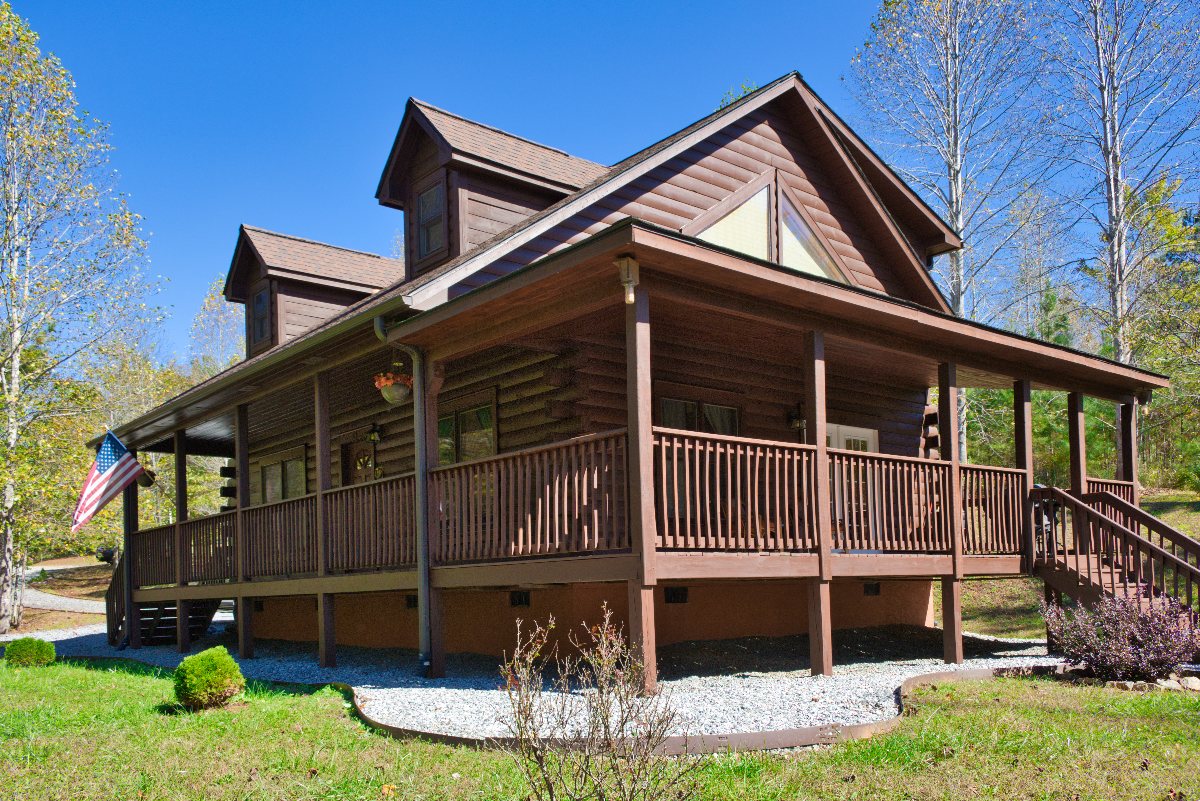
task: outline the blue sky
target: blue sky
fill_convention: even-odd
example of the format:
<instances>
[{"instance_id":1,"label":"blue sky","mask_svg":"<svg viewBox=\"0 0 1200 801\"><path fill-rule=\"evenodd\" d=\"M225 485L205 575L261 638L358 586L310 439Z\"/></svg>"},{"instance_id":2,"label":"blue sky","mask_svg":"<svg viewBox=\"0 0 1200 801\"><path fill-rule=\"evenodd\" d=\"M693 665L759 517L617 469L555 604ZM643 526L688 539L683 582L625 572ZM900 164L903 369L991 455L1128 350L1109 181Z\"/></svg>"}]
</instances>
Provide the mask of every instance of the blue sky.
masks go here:
<instances>
[{"instance_id":1,"label":"blue sky","mask_svg":"<svg viewBox=\"0 0 1200 801\"><path fill-rule=\"evenodd\" d=\"M160 301L169 311L162 355L186 356L188 328L208 284L228 269L238 225L243 222L335 244L387 254L400 223L400 213L377 205L373 194L408 95L604 164L611 164L714 110L725 92L745 81L761 84L796 68L835 109L852 118L852 104L840 79L865 35L876 3L860 0L754 3L547 3L253 2L95 2L91 0L14 0L14 5L74 75L81 106L110 124L122 189L145 220L153 272L168 279Z\"/></svg>"}]
</instances>

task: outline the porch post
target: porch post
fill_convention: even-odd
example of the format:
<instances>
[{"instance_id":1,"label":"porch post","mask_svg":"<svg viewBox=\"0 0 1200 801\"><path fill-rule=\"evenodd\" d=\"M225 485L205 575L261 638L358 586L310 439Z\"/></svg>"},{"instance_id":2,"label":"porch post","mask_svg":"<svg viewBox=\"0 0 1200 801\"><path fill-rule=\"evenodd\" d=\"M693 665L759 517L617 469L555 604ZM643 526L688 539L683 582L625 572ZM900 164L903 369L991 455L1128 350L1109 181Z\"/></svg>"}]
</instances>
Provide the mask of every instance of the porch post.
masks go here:
<instances>
[{"instance_id":1,"label":"porch post","mask_svg":"<svg viewBox=\"0 0 1200 801\"><path fill-rule=\"evenodd\" d=\"M184 430L176 430L173 437L173 449L175 482L175 577L177 586L184 586L188 579L188 557L183 525L188 515L187 490L188 492L186 438ZM176 600L176 631L178 652L184 653L188 651L190 644L189 605L186 599L179 596Z\"/></svg>"},{"instance_id":2,"label":"porch post","mask_svg":"<svg viewBox=\"0 0 1200 801\"><path fill-rule=\"evenodd\" d=\"M816 475L814 500L818 562L818 577L810 582L808 597L808 612L810 647L810 669L813 675L833 675L831 604L831 590L832 570L831 557L833 538L830 493L830 472L827 437L826 382L823 332L813 330L804 335L803 379L805 398L806 443L815 446L813 469Z\"/></svg>"},{"instance_id":3,"label":"porch post","mask_svg":"<svg viewBox=\"0 0 1200 801\"><path fill-rule=\"evenodd\" d=\"M652 418L651 337L648 294L645 287L637 283L637 264L631 259L626 259L627 265L621 269L635 282L627 286L632 295L625 305L625 335L627 376L628 504L631 547L638 562L638 575L629 588L629 612L631 641L644 665L644 690L652 693L657 687L657 663L654 598L657 526L654 487Z\"/></svg>"},{"instance_id":4,"label":"porch post","mask_svg":"<svg viewBox=\"0 0 1200 801\"><path fill-rule=\"evenodd\" d=\"M328 524L325 507L326 493L331 487L329 411L329 385L327 372L319 372L314 375L314 433L316 472L315 525L317 548L317 572L320 577L328 574ZM317 593L318 619L319 663L321 667L332 667L336 665L335 643L336 639L334 616L334 596L330 593Z\"/></svg>"},{"instance_id":5,"label":"porch post","mask_svg":"<svg viewBox=\"0 0 1200 801\"><path fill-rule=\"evenodd\" d=\"M1068 396L1068 426L1070 457L1070 470L1071 492L1078 497L1085 493L1087 481L1085 412L1084 395L1079 392L1071 392Z\"/></svg>"},{"instance_id":6,"label":"porch post","mask_svg":"<svg viewBox=\"0 0 1200 801\"><path fill-rule=\"evenodd\" d=\"M139 526L138 499L138 483L132 482L123 490L123 514L122 519L123 527L125 574L125 625L129 646L135 649L141 648L140 618L134 602L134 594L136 585L132 544L133 537ZM131 455L136 456L136 452L130 450Z\"/></svg>"},{"instance_id":7,"label":"porch post","mask_svg":"<svg viewBox=\"0 0 1200 801\"><path fill-rule=\"evenodd\" d=\"M235 582L239 584L244 581L247 543L244 518L244 512L249 504L249 466L248 405L242 403L236 407L234 432L235 456L236 505L235 518ZM239 657L246 659L254 657L254 646L252 620L253 599L240 595L237 599L236 619Z\"/></svg>"},{"instance_id":8,"label":"porch post","mask_svg":"<svg viewBox=\"0 0 1200 801\"><path fill-rule=\"evenodd\" d=\"M942 578L944 659L948 663L958 664L963 661L961 606L961 581L963 573L963 513L958 428L959 430L957 367L955 363L941 363L939 367L939 450L941 458L950 463L950 526L952 565L953 574Z\"/></svg>"},{"instance_id":9,"label":"porch post","mask_svg":"<svg viewBox=\"0 0 1200 801\"><path fill-rule=\"evenodd\" d=\"M1140 498L1138 483L1137 420L1137 404L1131 400L1118 404L1119 448L1119 460L1117 474L1118 479L1133 482L1133 501L1135 505L1139 504Z\"/></svg>"},{"instance_id":10,"label":"porch post","mask_svg":"<svg viewBox=\"0 0 1200 801\"><path fill-rule=\"evenodd\" d=\"M1013 385L1014 401L1014 465L1024 471L1023 505L1021 522L1022 532L1022 547L1026 570L1032 572L1034 567L1035 549L1031 494L1034 485L1031 392L1031 382L1027 380L1016 380Z\"/></svg>"},{"instance_id":11,"label":"porch post","mask_svg":"<svg viewBox=\"0 0 1200 801\"><path fill-rule=\"evenodd\" d=\"M442 588L433 587L432 576L433 547L440 534L440 517L437 511L439 502L433 490L430 470L439 465L438 429L438 396L445 379L444 363L422 361L419 397L414 393L415 402L422 405L422 413L414 417L415 432L418 421L421 427L416 436L417 459L421 462L416 480L425 484L426 506L423 529L418 532L418 602L419 606L421 653L427 664L427 677L432 678L445 677L445 638Z\"/></svg>"}]
</instances>

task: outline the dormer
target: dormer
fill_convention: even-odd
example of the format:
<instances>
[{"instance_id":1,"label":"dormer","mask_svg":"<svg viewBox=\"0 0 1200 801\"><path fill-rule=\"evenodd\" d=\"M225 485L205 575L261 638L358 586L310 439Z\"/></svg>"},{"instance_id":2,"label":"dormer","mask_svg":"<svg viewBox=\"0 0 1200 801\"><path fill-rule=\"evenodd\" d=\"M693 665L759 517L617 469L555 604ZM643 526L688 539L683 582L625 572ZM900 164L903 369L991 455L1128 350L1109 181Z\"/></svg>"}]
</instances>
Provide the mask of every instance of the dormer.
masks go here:
<instances>
[{"instance_id":1,"label":"dormer","mask_svg":"<svg viewBox=\"0 0 1200 801\"><path fill-rule=\"evenodd\" d=\"M414 99L410 99L375 196L382 205L405 211L405 259L410 279L448 262L604 175L607 167L458 116Z\"/></svg>"},{"instance_id":2,"label":"dormer","mask_svg":"<svg viewBox=\"0 0 1200 801\"><path fill-rule=\"evenodd\" d=\"M239 231L238 240L224 289L225 300L245 305L247 359L296 338L353 304L404 279L403 261L338 247L243 225Z\"/></svg>"}]
</instances>

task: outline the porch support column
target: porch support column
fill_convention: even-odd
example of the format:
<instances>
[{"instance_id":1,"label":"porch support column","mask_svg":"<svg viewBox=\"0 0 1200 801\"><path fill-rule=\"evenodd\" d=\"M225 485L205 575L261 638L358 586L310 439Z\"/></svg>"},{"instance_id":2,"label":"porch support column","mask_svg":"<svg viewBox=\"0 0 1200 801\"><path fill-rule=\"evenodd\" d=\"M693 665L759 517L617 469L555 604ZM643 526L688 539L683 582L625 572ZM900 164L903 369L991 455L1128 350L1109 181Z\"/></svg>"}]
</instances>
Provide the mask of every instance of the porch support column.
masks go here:
<instances>
[{"instance_id":1,"label":"porch support column","mask_svg":"<svg viewBox=\"0 0 1200 801\"><path fill-rule=\"evenodd\" d=\"M133 536L139 527L138 496L138 483L132 482L123 491L123 528L125 576L125 628L129 646L135 649L141 648L140 617L137 612L134 597L136 583L134 569L132 544ZM130 450L131 455L136 456L136 452Z\"/></svg>"},{"instance_id":2,"label":"porch support column","mask_svg":"<svg viewBox=\"0 0 1200 801\"><path fill-rule=\"evenodd\" d=\"M1027 380L1016 380L1013 385L1014 403L1014 465L1024 472L1023 504L1021 520L1022 534L1022 552L1026 571L1032 572L1034 568L1035 553L1034 528L1031 495L1034 483L1033 460L1033 445L1031 391L1031 382Z\"/></svg>"},{"instance_id":3,"label":"porch support column","mask_svg":"<svg viewBox=\"0 0 1200 801\"><path fill-rule=\"evenodd\" d=\"M1068 396L1068 428L1070 457L1070 472L1071 492L1078 497L1085 493L1087 481L1085 412L1084 395L1079 392L1071 392Z\"/></svg>"},{"instance_id":4,"label":"porch support column","mask_svg":"<svg viewBox=\"0 0 1200 801\"><path fill-rule=\"evenodd\" d=\"M335 642L336 638L334 614L335 606L335 596L331 593L317 593L318 635L318 652L320 668L336 667L336 655Z\"/></svg>"},{"instance_id":5,"label":"porch support column","mask_svg":"<svg viewBox=\"0 0 1200 801\"><path fill-rule=\"evenodd\" d=\"M644 690L653 693L657 686L657 660L655 626L654 588L656 581L656 549L657 527L654 491L652 412L651 337L648 293L638 282L638 263L630 258L618 259L618 266L626 283L625 332L627 375L628 504L631 547L638 563L638 575L629 588L629 612L631 640L644 666Z\"/></svg>"},{"instance_id":6,"label":"porch support column","mask_svg":"<svg viewBox=\"0 0 1200 801\"><path fill-rule=\"evenodd\" d=\"M186 438L184 430L174 431L173 441L175 506L175 578L177 586L184 586L188 580L189 550L186 546L183 524L188 515L187 491L188 493ZM189 602L180 596L176 601L176 631L178 652L184 653L188 652L190 644Z\"/></svg>"},{"instance_id":7,"label":"porch support column","mask_svg":"<svg viewBox=\"0 0 1200 801\"><path fill-rule=\"evenodd\" d=\"M314 377L314 432L317 493L315 508L315 524L317 544L317 574L323 576L328 574L328 523L325 505L326 494L331 488L330 432L329 413L329 384L327 372L319 372Z\"/></svg>"},{"instance_id":8,"label":"porch support column","mask_svg":"<svg viewBox=\"0 0 1200 801\"><path fill-rule=\"evenodd\" d=\"M1119 458L1117 476L1121 480L1133 482L1133 501L1135 505L1140 504L1140 496L1138 484L1137 416L1137 404L1131 400L1119 404L1117 409L1119 438L1118 453Z\"/></svg>"},{"instance_id":9,"label":"porch support column","mask_svg":"<svg viewBox=\"0 0 1200 801\"><path fill-rule=\"evenodd\" d=\"M823 331L809 331L804 338L803 377L805 404L806 443L815 446L813 469L816 475L814 500L819 577L809 582L808 611L810 650L810 669L813 675L833 675L831 606L832 552L833 538L829 480L830 473L827 438L826 381Z\"/></svg>"},{"instance_id":10,"label":"porch support column","mask_svg":"<svg viewBox=\"0 0 1200 801\"><path fill-rule=\"evenodd\" d=\"M235 516L235 548L234 581L240 584L245 578L246 536L244 528L244 510L249 506L249 462L248 405L242 403L236 407L234 425L236 507ZM253 618L254 599L238 595L235 609L239 658L248 659L254 657Z\"/></svg>"},{"instance_id":11,"label":"porch support column","mask_svg":"<svg viewBox=\"0 0 1200 801\"><path fill-rule=\"evenodd\" d=\"M440 463L437 431L438 411L438 396L445 379L444 363L414 360L414 373L421 373L414 382L414 404L420 404L420 410L414 409L414 425L417 432L416 451L418 463L416 480L425 488L425 512L418 532L417 567L420 638L420 655L426 667L426 673L429 678L441 678L445 676L444 591L432 584L432 565L435 542L440 535L439 516L437 512L438 501L432 487L430 471Z\"/></svg>"},{"instance_id":12,"label":"porch support column","mask_svg":"<svg viewBox=\"0 0 1200 801\"><path fill-rule=\"evenodd\" d=\"M963 573L963 518L959 442L959 416L957 366L953 363L941 363L939 367L939 450L941 458L950 464L950 530L953 574L942 578L944 658L947 663L960 664L963 660L961 605L961 581Z\"/></svg>"}]
</instances>

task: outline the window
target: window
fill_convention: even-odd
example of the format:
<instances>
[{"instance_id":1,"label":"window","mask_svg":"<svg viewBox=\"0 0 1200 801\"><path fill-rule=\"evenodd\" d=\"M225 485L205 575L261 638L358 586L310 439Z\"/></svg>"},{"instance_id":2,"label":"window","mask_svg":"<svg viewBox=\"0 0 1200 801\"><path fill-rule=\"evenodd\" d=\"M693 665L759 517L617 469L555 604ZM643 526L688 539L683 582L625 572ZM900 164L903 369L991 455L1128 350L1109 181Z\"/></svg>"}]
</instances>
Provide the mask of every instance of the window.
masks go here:
<instances>
[{"instance_id":1,"label":"window","mask_svg":"<svg viewBox=\"0 0 1200 801\"><path fill-rule=\"evenodd\" d=\"M878 452L878 431L874 429L840 425L831 424L827 425L827 445L832 448L863 452Z\"/></svg>"},{"instance_id":2,"label":"window","mask_svg":"<svg viewBox=\"0 0 1200 801\"><path fill-rule=\"evenodd\" d=\"M270 503L303 496L307 494L307 476L306 461L303 447L271 457L261 465L262 503Z\"/></svg>"},{"instance_id":3,"label":"window","mask_svg":"<svg viewBox=\"0 0 1200 801\"><path fill-rule=\"evenodd\" d=\"M697 401L672 398L662 398L660 405L660 417L661 425L667 428L687 430L734 436L739 435L740 421L739 410L735 407L713 404Z\"/></svg>"},{"instance_id":4,"label":"window","mask_svg":"<svg viewBox=\"0 0 1200 801\"><path fill-rule=\"evenodd\" d=\"M746 201L701 233L699 239L764 260L770 260L769 223L769 205L770 195L769 186L765 186Z\"/></svg>"},{"instance_id":5,"label":"window","mask_svg":"<svg viewBox=\"0 0 1200 801\"><path fill-rule=\"evenodd\" d=\"M443 249L446 244L445 207L443 183L439 182L422 191L417 197L416 208L416 233L417 245L416 254L417 260L423 259Z\"/></svg>"},{"instance_id":6,"label":"window","mask_svg":"<svg viewBox=\"0 0 1200 801\"><path fill-rule=\"evenodd\" d=\"M843 280L842 276L829 254L822 245L808 223L786 195L783 195L781 205L781 229L779 262L782 266L806 273L836 280Z\"/></svg>"},{"instance_id":7,"label":"window","mask_svg":"<svg viewBox=\"0 0 1200 801\"><path fill-rule=\"evenodd\" d=\"M271 340L270 287L265 287L254 293L252 304L251 343L258 344Z\"/></svg>"},{"instance_id":8,"label":"window","mask_svg":"<svg viewBox=\"0 0 1200 801\"><path fill-rule=\"evenodd\" d=\"M491 456L496 453L496 437L494 404L490 402L471 406L438 417L439 463L443 465Z\"/></svg>"},{"instance_id":9,"label":"window","mask_svg":"<svg viewBox=\"0 0 1200 801\"><path fill-rule=\"evenodd\" d=\"M789 189L764 174L747 188L754 193L695 235L701 240L760 259L774 262L798 272L844 282L845 278L832 255ZM773 211L773 196L777 200L778 216Z\"/></svg>"}]
</instances>

